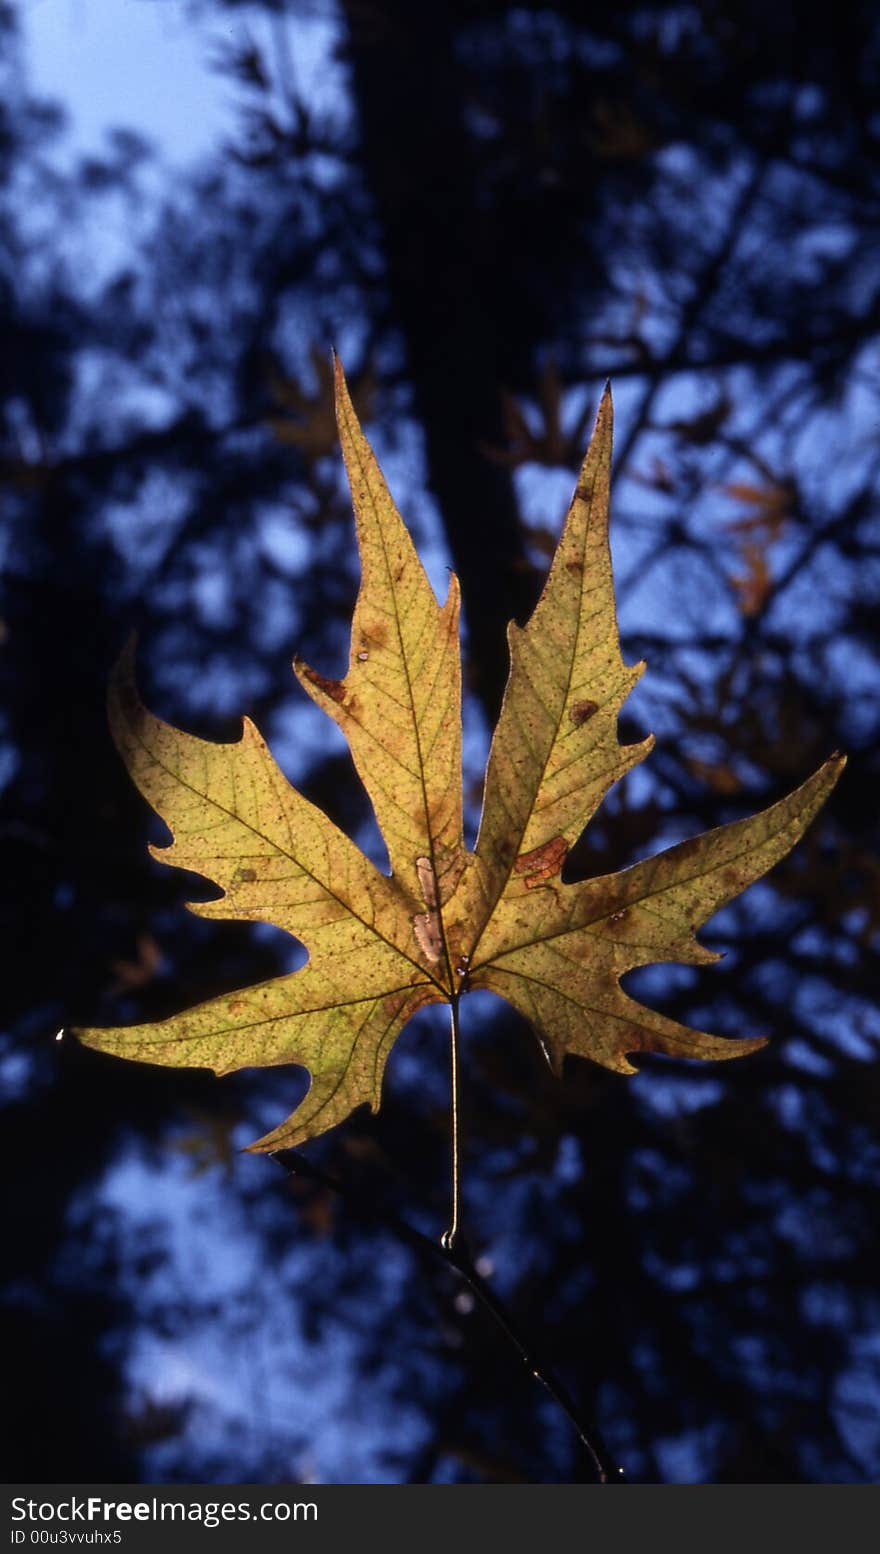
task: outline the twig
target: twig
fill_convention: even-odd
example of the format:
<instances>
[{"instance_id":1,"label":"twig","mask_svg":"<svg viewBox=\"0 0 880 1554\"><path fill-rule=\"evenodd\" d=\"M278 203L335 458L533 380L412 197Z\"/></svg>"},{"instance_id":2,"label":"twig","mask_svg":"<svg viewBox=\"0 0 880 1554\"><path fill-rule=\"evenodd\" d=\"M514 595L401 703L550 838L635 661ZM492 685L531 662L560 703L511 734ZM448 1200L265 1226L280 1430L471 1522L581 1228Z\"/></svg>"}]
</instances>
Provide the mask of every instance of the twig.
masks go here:
<instances>
[{"instance_id":1,"label":"twig","mask_svg":"<svg viewBox=\"0 0 880 1554\"><path fill-rule=\"evenodd\" d=\"M441 1237L441 1246L448 1254L453 1252L460 1232L461 1216L461 1190L460 1118L461 1108L459 1004L457 997L453 997L450 1003L451 1031L451 1108L452 1130L452 1169L453 1179L451 1224Z\"/></svg>"},{"instance_id":2,"label":"twig","mask_svg":"<svg viewBox=\"0 0 880 1554\"><path fill-rule=\"evenodd\" d=\"M335 1178L296 1150L288 1149L271 1154L286 1173L314 1181L338 1194L341 1198L392 1231L421 1254L440 1261L460 1277L516 1351L522 1364L545 1389L565 1414L576 1431L595 1471L598 1483L624 1483L624 1474L611 1455L597 1426L581 1410L551 1368L539 1355L535 1344L523 1334L500 1300L466 1256L460 1244L447 1244L448 1235L439 1243L417 1229L392 1211L378 1205L365 1194Z\"/></svg>"}]
</instances>

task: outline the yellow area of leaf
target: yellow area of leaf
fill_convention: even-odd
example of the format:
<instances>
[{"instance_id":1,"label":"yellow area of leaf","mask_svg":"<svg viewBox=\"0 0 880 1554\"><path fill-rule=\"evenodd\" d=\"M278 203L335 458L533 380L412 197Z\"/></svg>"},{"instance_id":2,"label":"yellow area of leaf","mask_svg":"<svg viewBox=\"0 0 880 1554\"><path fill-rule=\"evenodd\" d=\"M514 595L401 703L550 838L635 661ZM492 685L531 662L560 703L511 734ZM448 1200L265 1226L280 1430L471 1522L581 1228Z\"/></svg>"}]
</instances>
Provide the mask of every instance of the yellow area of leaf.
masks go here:
<instances>
[{"instance_id":1,"label":"yellow area of leaf","mask_svg":"<svg viewBox=\"0 0 880 1554\"><path fill-rule=\"evenodd\" d=\"M303 687L343 730L385 839L394 876L428 904L418 860L427 856L436 875L441 903L450 896L463 870L459 621L458 579L451 577L446 605L440 609L374 456L359 426L341 369L337 363L337 408L340 437L353 499L362 571L361 584L353 615L349 668L344 681L329 680L299 661L293 665Z\"/></svg>"},{"instance_id":2,"label":"yellow area of leaf","mask_svg":"<svg viewBox=\"0 0 880 1554\"><path fill-rule=\"evenodd\" d=\"M576 841L610 787L651 750L652 737L630 746L620 746L616 722L623 702L644 671L644 663L625 666L620 653L608 535L612 426L611 396L607 389L600 404L596 427L542 595L525 629L509 625L510 676L489 757L483 810L474 865L468 872L467 917L480 925L471 954L502 896L522 898L551 858L558 876L567 851ZM522 868L528 859L536 860L536 870Z\"/></svg>"},{"instance_id":3,"label":"yellow area of leaf","mask_svg":"<svg viewBox=\"0 0 880 1554\"><path fill-rule=\"evenodd\" d=\"M620 977L639 966L666 961L705 964L718 958L696 940L696 929L790 851L837 781L844 759L834 756L798 790L762 813L700 835L618 873L570 886L557 881L525 901L520 889L511 889L501 898L474 955L470 983L500 993L539 1030L549 1057L558 1070L565 1053L577 1053L625 1074L634 1071L625 1054L653 1050L676 1056L723 1059L742 1055L764 1044L761 1039L732 1040L688 1029L635 1003L620 987Z\"/></svg>"},{"instance_id":4,"label":"yellow area of leaf","mask_svg":"<svg viewBox=\"0 0 880 1554\"><path fill-rule=\"evenodd\" d=\"M697 942L696 931L716 910L774 865L797 841L838 778L844 759L835 755L797 791L760 814L708 832L616 874L569 886L560 879L566 856L610 787L649 752L652 740L621 746L616 730L620 708L645 666L624 664L620 652L607 536L613 410L607 390L543 593L525 629L510 625L511 673L489 758L480 833L473 854L462 842L460 677L457 585L453 577L445 606L439 606L359 424L338 366L335 410L353 497L362 570L346 678L336 681L296 661L299 682L344 731L387 844L392 874L379 872L329 819L288 784L250 721L235 744L208 743L163 724L142 706L134 686L131 650L120 660L110 688L110 719L116 742L139 789L172 830L174 843L156 856L212 880L224 894L190 909L205 917L268 920L304 942L310 956L304 969L215 999L161 1022L77 1033L85 1044L122 1057L223 1072L246 1067L297 1064L310 1071L310 1089L291 1117L252 1147L265 1151L301 1142L337 1123L364 1101L378 1108L387 1053L409 1017L427 1003L458 1000L470 988L489 988L531 1020L556 1071L570 1052L622 1073L634 1071L627 1055L648 1051L705 1059L737 1057L761 1045L761 1038L726 1039L690 1030L632 1000L619 985L626 972L657 961L703 964L717 958Z\"/></svg>"},{"instance_id":5,"label":"yellow area of leaf","mask_svg":"<svg viewBox=\"0 0 880 1554\"><path fill-rule=\"evenodd\" d=\"M85 1043L135 1060L227 1071L296 1062L310 1069L313 1084L297 1114L297 1126L262 1140L263 1149L300 1141L331 1126L364 1100L378 1107L384 1058L400 1028L417 1008L444 995L420 949L412 921L419 902L375 868L326 815L288 784L254 725L245 718L241 741L215 745L179 731L153 717L141 704L134 688L131 648L119 662L110 687L110 720L116 742L139 789L175 835L172 847L151 849L160 860L205 875L224 890L221 899L189 907L201 917L269 920L301 940L309 950L309 962L301 971L218 998L169 1020L111 1031L81 1031Z\"/></svg>"}]
</instances>

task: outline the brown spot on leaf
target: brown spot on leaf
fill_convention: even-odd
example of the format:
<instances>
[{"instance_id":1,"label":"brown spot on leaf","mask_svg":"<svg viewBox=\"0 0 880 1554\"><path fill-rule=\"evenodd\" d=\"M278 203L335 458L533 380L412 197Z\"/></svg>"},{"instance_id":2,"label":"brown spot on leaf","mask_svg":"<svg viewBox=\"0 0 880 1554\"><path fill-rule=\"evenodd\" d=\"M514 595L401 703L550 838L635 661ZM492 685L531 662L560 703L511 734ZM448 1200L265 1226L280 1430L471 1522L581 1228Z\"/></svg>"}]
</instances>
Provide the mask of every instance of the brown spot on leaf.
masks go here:
<instances>
[{"instance_id":1,"label":"brown spot on leaf","mask_svg":"<svg viewBox=\"0 0 880 1554\"><path fill-rule=\"evenodd\" d=\"M388 635L388 628L386 623L382 621L377 621L372 624L363 628L360 634L362 642L365 648L381 648L387 643Z\"/></svg>"},{"instance_id":2,"label":"brown spot on leaf","mask_svg":"<svg viewBox=\"0 0 880 1554\"><path fill-rule=\"evenodd\" d=\"M237 1015L245 1011L246 1005L244 1001L240 999L233 999L228 1002L227 1007L228 1013L232 1015Z\"/></svg>"},{"instance_id":3,"label":"brown spot on leaf","mask_svg":"<svg viewBox=\"0 0 880 1554\"><path fill-rule=\"evenodd\" d=\"M416 871L425 904L430 910L436 909L438 903L437 892L437 884L433 868L429 858L422 856L415 859Z\"/></svg>"},{"instance_id":4,"label":"brown spot on leaf","mask_svg":"<svg viewBox=\"0 0 880 1554\"><path fill-rule=\"evenodd\" d=\"M345 686L343 682L325 677L309 667L302 665L302 672L306 679L338 703L342 703L345 696Z\"/></svg>"},{"instance_id":5,"label":"brown spot on leaf","mask_svg":"<svg viewBox=\"0 0 880 1554\"><path fill-rule=\"evenodd\" d=\"M624 921L629 915L629 908L623 908L612 913L608 918L609 924L617 924Z\"/></svg>"},{"instance_id":6,"label":"brown spot on leaf","mask_svg":"<svg viewBox=\"0 0 880 1554\"><path fill-rule=\"evenodd\" d=\"M573 558L564 563L567 571L574 576L581 576L583 571L583 565L581 561Z\"/></svg>"},{"instance_id":7,"label":"brown spot on leaf","mask_svg":"<svg viewBox=\"0 0 880 1554\"><path fill-rule=\"evenodd\" d=\"M439 963L442 957L443 944L440 926L439 914L435 911L429 911L422 914L417 914L412 920L416 937L420 947L428 960L433 964Z\"/></svg>"},{"instance_id":8,"label":"brown spot on leaf","mask_svg":"<svg viewBox=\"0 0 880 1554\"><path fill-rule=\"evenodd\" d=\"M568 843L562 835L557 835L545 844L517 857L513 866L516 873L528 876L525 881L527 888L531 889L548 881L555 875L559 873L568 851Z\"/></svg>"},{"instance_id":9,"label":"brown spot on leaf","mask_svg":"<svg viewBox=\"0 0 880 1554\"><path fill-rule=\"evenodd\" d=\"M598 710L598 704L594 701L585 699L577 702L572 705L569 716L575 727L579 727L591 718Z\"/></svg>"},{"instance_id":10,"label":"brown spot on leaf","mask_svg":"<svg viewBox=\"0 0 880 1554\"><path fill-rule=\"evenodd\" d=\"M438 887L434 868L430 859L426 856L418 856L415 861L417 875L424 902L428 910L412 919L417 941L429 961L434 965L441 960L443 951L443 938L438 906Z\"/></svg>"},{"instance_id":11,"label":"brown spot on leaf","mask_svg":"<svg viewBox=\"0 0 880 1554\"><path fill-rule=\"evenodd\" d=\"M237 878L239 882L254 882L257 877L255 869L248 867L244 867L237 870Z\"/></svg>"}]
</instances>

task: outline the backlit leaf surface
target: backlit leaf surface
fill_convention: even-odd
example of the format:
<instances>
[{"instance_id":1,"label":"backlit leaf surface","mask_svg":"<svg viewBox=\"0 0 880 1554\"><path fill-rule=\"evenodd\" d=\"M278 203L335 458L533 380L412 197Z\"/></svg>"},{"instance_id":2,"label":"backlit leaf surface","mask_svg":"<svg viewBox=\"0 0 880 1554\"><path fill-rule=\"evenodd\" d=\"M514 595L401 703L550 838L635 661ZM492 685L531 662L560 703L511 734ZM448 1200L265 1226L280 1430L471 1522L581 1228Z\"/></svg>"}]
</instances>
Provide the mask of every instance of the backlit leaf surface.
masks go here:
<instances>
[{"instance_id":1,"label":"backlit leaf surface","mask_svg":"<svg viewBox=\"0 0 880 1554\"><path fill-rule=\"evenodd\" d=\"M620 652L607 533L613 413L607 390L543 593L526 627L510 626L511 673L491 748L477 849L468 852L462 838L461 703L457 581L439 607L351 404L341 369L337 368L337 419L354 505L362 570L346 678L333 681L298 660L293 667L304 689L342 728L387 844L391 874L380 872L326 815L289 785L251 721L236 744L209 743L166 725L146 711L136 694L130 650L115 670L109 701L113 735L138 788L174 834L170 848L153 850L162 861L203 875L224 890L221 899L190 907L201 916L269 921L302 941L310 957L302 970L217 998L159 1023L77 1032L85 1044L130 1059L223 1072L254 1066L297 1064L309 1069L311 1086L294 1115L252 1147L265 1151L297 1144L336 1124L364 1101L378 1108L384 1064L395 1038L417 1009L482 987L502 996L532 1023L554 1068L573 1053L623 1073L634 1071L628 1057L644 1050L702 1059L734 1058L761 1046L761 1038L727 1039L692 1030L635 1002L619 986L624 972L655 962L707 963L716 958L695 936L706 919L789 852L841 774L843 758L835 755L791 795L759 814L710 831L615 874L570 885L560 878L567 855L610 787L651 751L652 739L620 745L618 712L645 665L624 665Z\"/></svg>"}]
</instances>

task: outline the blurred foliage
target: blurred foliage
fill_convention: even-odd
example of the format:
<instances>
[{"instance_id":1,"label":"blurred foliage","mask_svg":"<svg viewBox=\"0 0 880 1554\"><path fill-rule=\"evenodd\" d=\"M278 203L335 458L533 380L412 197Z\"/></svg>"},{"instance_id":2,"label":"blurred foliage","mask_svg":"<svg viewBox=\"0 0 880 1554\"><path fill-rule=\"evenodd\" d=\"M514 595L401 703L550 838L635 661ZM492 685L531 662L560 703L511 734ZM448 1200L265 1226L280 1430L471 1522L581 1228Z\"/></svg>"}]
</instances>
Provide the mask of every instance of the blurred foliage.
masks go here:
<instances>
[{"instance_id":1,"label":"blurred foliage","mask_svg":"<svg viewBox=\"0 0 880 1554\"><path fill-rule=\"evenodd\" d=\"M4 563L2 619L3 1074L9 1389L8 1480L271 1479L325 1472L299 1403L306 1384L336 1412L335 1474L421 1480L576 1480L588 1472L567 1432L471 1309L381 1227L230 1149L278 1106L275 1078L225 1082L117 1065L52 1037L65 1023L150 1019L291 965L288 941L242 924L208 925L183 913L184 883L148 860L147 819L109 743L103 701L108 669L130 627L138 626L151 706L197 733L229 739L243 710L254 716L296 781L375 851L377 839L346 756L298 706L275 666L295 649L329 673L340 661L355 585L347 503L324 420L325 362L332 341L356 376L395 490L421 517L420 537L459 571L469 612L471 767L506 677L505 621L526 615L601 380L612 377L620 415L615 540L625 655L650 661L621 737L658 733L652 773L613 794L572 863L589 875L771 802L837 746L851 761L823 822L796 854L718 923L727 969L639 973L630 986L678 1020L773 1038L769 1051L720 1075L653 1061L632 1081L572 1061L560 1086L509 1014L475 1008L467 1038L467 1208L471 1243L522 1323L541 1328L570 1389L591 1400L634 1479L865 1480L880 1472L877 1252L880 1092L877 1040L877 667L880 128L876 102L880 17L866 2L828 14L728 0L616 7L360 0L192 5L192 18L224 38L213 60L236 97L226 143L212 159L171 178L135 134L118 131L100 157L66 159L60 111L29 96L13 3L0 7L0 457ZM384 1111L311 1148L386 1205L439 1232L448 1197L446 1037L427 1020L390 1068ZM162 1195L173 1164L230 1246L230 1269L183 1283ZM165 1393L133 1362L148 1336L200 1359ZM242 1347L251 1359L232 1426L219 1382ZM350 1390L334 1400L307 1368L310 1351L335 1364ZM153 1186L146 1213L131 1189L138 1163ZM322 71L302 66L320 40Z\"/></svg>"}]
</instances>

